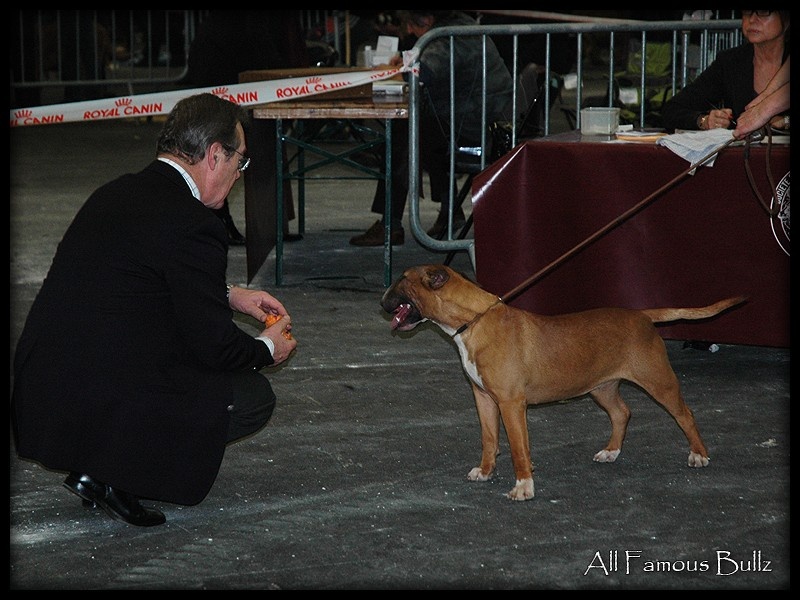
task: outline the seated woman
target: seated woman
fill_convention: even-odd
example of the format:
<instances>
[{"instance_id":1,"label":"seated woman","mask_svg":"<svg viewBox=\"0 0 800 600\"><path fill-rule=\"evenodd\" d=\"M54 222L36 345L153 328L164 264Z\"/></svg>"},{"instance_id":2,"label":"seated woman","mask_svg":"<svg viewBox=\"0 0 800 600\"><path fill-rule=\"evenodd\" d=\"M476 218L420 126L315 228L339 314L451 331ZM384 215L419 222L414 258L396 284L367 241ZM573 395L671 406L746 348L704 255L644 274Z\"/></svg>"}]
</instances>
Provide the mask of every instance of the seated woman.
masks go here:
<instances>
[{"instance_id":1,"label":"seated woman","mask_svg":"<svg viewBox=\"0 0 800 600\"><path fill-rule=\"evenodd\" d=\"M742 10L742 31L746 41L740 46L721 51L711 65L694 80L665 104L662 113L664 126L668 129L703 130L736 126L735 137L740 138L768 123L770 119L789 108L789 60L790 12L782 10Z\"/></svg>"}]
</instances>

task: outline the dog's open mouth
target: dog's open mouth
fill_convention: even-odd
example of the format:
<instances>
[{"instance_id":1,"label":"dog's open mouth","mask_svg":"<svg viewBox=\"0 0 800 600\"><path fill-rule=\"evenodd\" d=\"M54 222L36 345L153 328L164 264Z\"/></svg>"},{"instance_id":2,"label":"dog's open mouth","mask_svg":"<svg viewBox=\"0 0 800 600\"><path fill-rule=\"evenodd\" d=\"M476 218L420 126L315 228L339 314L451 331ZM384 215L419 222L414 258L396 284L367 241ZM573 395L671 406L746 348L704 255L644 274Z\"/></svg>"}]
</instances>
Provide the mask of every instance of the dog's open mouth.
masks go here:
<instances>
[{"instance_id":1,"label":"dog's open mouth","mask_svg":"<svg viewBox=\"0 0 800 600\"><path fill-rule=\"evenodd\" d=\"M422 320L420 314L412 304L406 302L398 305L393 312L394 313L391 322L391 329L396 330L405 331L413 329Z\"/></svg>"}]
</instances>

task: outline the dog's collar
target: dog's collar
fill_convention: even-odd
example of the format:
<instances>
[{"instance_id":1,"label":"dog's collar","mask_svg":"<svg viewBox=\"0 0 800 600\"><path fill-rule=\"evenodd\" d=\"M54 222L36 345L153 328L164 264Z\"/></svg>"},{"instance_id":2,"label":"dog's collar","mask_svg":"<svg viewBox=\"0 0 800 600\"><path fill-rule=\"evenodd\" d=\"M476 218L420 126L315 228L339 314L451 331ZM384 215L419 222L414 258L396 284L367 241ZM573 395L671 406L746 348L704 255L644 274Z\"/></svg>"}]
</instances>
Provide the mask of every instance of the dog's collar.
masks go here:
<instances>
[{"instance_id":1,"label":"dog's collar","mask_svg":"<svg viewBox=\"0 0 800 600\"><path fill-rule=\"evenodd\" d=\"M484 315L495 306L503 302L503 298L497 297L499 298L484 311L475 315L472 319L460 326L451 337L454 338L459 335L463 333L466 329Z\"/></svg>"}]
</instances>

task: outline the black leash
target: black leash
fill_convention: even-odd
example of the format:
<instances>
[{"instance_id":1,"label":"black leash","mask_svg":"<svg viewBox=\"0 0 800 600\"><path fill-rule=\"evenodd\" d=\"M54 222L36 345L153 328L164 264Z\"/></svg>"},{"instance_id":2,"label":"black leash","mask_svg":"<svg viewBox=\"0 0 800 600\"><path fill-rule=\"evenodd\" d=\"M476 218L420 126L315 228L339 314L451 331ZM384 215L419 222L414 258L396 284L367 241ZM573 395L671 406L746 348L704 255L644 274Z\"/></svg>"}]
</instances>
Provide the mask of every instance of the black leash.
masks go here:
<instances>
[{"instance_id":1,"label":"black leash","mask_svg":"<svg viewBox=\"0 0 800 600\"><path fill-rule=\"evenodd\" d=\"M595 241L610 230L636 214L656 197L670 188L681 179L697 168L705 163L725 148L737 140L733 137L687 168L671 180L627 211L600 229L570 250L559 257L501 297L502 301L507 303L509 299L514 298L542 276L548 273L565 260L573 256Z\"/></svg>"},{"instance_id":2,"label":"black leash","mask_svg":"<svg viewBox=\"0 0 800 600\"><path fill-rule=\"evenodd\" d=\"M780 212L780 205L777 201L778 196L776 187L770 166L770 158L772 146L772 130L768 124L762 131L765 131L768 141L765 162L766 160L766 171L772 194L772 198L776 200L775 207L771 209L764 200L754 179L750 165L750 152L751 136L748 136L745 141L744 160L745 158L745 169L751 188L755 194L761 205L771 218L777 217Z\"/></svg>"}]
</instances>

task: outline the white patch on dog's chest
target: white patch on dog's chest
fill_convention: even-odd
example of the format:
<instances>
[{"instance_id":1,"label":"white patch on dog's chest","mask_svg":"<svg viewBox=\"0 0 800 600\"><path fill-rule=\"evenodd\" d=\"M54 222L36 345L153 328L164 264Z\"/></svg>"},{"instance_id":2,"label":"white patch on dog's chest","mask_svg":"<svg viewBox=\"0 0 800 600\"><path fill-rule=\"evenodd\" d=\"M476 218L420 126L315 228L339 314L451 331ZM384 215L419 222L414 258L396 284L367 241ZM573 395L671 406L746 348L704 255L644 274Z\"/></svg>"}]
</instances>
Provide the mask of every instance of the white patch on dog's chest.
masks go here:
<instances>
[{"instance_id":1,"label":"white patch on dog's chest","mask_svg":"<svg viewBox=\"0 0 800 600\"><path fill-rule=\"evenodd\" d=\"M461 335L457 335L453 338L456 344L461 358L463 369L471 380L477 385L483 389L483 382L476 365L469 358L468 351L462 340Z\"/></svg>"}]
</instances>

